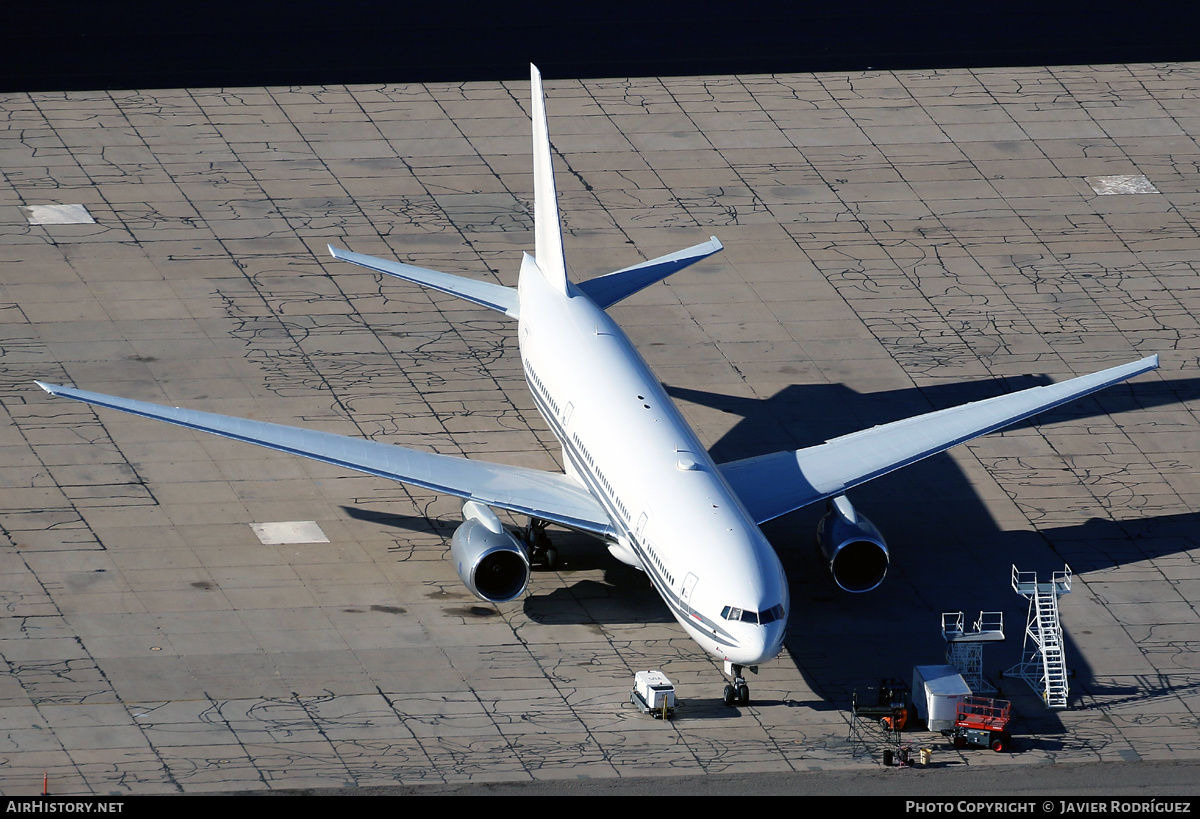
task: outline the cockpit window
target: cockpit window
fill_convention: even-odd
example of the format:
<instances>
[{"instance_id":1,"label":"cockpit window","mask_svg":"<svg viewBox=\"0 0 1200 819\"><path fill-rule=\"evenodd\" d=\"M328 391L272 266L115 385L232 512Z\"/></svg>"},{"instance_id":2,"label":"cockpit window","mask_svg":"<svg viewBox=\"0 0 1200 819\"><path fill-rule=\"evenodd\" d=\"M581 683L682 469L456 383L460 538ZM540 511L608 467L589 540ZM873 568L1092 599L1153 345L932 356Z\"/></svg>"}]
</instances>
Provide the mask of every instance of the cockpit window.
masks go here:
<instances>
[{"instance_id":1,"label":"cockpit window","mask_svg":"<svg viewBox=\"0 0 1200 819\"><path fill-rule=\"evenodd\" d=\"M782 618L784 609L781 603L763 612L751 611L729 606L724 607L722 611L722 619L766 625Z\"/></svg>"}]
</instances>

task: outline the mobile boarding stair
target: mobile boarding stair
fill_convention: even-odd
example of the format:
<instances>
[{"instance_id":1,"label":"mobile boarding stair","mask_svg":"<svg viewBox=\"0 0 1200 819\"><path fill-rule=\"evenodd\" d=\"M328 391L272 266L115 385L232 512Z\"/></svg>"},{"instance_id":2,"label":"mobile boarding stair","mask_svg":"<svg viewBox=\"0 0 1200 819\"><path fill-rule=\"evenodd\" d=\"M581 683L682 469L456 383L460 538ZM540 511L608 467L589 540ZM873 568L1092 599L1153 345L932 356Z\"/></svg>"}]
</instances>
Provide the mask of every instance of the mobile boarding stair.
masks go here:
<instances>
[{"instance_id":1,"label":"mobile boarding stair","mask_svg":"<svg viewBox=\"0 0 1200 819\"><path fill-rule=\"evenodd\" d=\"M1071 591L1072 575L1069 565L1060 572L1054 572L1049 582L1039 582L1035 572L1019 572L1014 564L1012 568L1012 588L1030 601L1028 621L1022 655L1022 662L1008 670L1004 675L1022 679L1041 695L1050 709L1065 709L1068 705L1068 685L1058 601L1059 597Z\"/></svg>"}]
</instances>

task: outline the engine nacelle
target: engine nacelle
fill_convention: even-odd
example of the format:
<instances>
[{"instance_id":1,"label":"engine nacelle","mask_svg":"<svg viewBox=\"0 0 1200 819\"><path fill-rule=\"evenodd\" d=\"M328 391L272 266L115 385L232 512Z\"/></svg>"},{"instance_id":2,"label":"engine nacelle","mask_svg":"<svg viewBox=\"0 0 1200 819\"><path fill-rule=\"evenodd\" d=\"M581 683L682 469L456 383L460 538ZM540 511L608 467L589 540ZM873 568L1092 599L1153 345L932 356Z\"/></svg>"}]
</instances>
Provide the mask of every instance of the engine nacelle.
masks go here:
<instances>
[{"instance_id":1,"label":"engine nacelle","mask_svg":"<svg viewBox=\"0 0 1200 819\"><path fill-rule=\"evenodd\" d=\"M817 543L834 582L845 591L857 593L871 591L878 587L885 578L889 564L888 548L877 528L864 516L858 513L847 498L843 495L830 500L827 509L817 528Z\"/></svg>"},{"instance_id":2,"label":"engine nacelle","mask_svg":"<svg viewBox=\"0 0 1200 819\"><path fill-rule=\"evenodd\" d=\"M503 527L493 510L482 504L467 500L463 505L464 522L454 531L451 542L451 552L458 574L468 589L480 599L494 603L508 602L524 594L530 575L530 562L523 544Z\"/></svg>"}]
</instances>

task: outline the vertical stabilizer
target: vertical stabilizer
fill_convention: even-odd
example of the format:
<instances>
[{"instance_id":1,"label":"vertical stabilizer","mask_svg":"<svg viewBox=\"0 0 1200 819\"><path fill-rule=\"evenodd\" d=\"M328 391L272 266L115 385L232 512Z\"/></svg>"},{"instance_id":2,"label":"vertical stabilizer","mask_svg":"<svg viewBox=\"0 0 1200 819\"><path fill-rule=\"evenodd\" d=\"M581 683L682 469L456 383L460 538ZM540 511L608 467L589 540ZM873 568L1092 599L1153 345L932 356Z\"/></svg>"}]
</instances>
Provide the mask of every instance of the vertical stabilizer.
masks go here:
<instances>
[{"instance_id":1,"label":"vertical stabilizer","mask_svg":"<svg viewBox=\"0 0 1200 819\"><path fill-rule=\"evenodd\" d=\"M567 294L567 280L561 230L544 98L540 72L531 64L532 121L533 125L535 256L538 266L551 284L563 294Z\"/></svg>"}]
</instances>

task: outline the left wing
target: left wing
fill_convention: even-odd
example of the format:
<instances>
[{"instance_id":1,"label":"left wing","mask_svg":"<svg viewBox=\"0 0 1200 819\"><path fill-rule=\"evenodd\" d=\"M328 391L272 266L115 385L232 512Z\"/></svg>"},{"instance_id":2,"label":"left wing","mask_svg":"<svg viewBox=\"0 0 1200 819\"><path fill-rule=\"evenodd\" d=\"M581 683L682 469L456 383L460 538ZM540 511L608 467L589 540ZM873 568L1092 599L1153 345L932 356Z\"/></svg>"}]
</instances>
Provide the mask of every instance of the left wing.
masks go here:
<instances>
[{"instance_id":1,"label":"left wing","mask_svg":"<svg viewBox=\"0 0 1200 819\"><path fill-rule=\"evenodd\" d=\"M439 454L330 433L154 404L40 382L34 382L48 393L266 447L493 506L604 537L616 535L610 519L590 493L566 475Z\"/></svg>"},{"instance_id":2,"label":"left wing","mask_svg":"<svg viewBox=\"0 0 1200 819\"><path fill-rule=\"evenodd\" d=\"M719 469L758 524L844 492L853 487L930 456L1158 367L1158 355L1056 384L1036 387L869 428L802 450L781 452L722 464Z\"/></svg>"}]
</instances>

